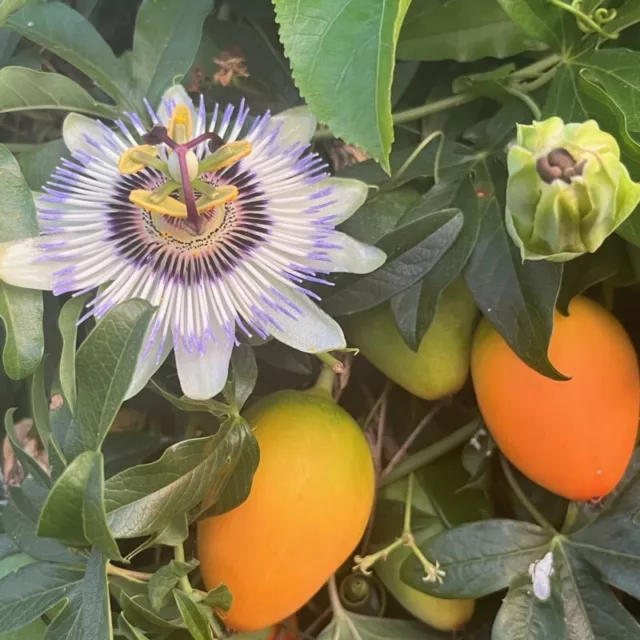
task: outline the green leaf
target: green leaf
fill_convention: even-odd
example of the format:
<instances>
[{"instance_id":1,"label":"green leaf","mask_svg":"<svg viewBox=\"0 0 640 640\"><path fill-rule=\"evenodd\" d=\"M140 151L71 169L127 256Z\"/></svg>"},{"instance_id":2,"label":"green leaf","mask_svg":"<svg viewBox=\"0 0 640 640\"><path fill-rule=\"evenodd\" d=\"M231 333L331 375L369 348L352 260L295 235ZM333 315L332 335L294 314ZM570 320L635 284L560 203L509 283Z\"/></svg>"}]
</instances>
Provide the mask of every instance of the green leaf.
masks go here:
<instances>
[{"instance_id":1,"label":"green leaf","mask_svg":"<svg viewBox=\"0 0 640 640\"><path fill-rule=\"evenodd\" d=\"M18 288L0 281L0 317L4 323L5 329L5 341L3 353L3 363L5 371L10 378L17 380L27 377L35 371L42 357L44 348L44 340L42 328L43 307L41 291ZM5 182L3 188L8 189Z\"/></svg>"},{"instance_id":2,"label":"green leaf","mask_svg":"<svg viewBox=\"0 0 640 640\"><path fill-rule=\"evenodd\" d=\"M191 0L187 11L182 0L144 0L137 14L133 43L132 64L133 77L137 92L141 98L145 97L154 105L159 102L164 91L172 84L179 83L191 67L199 47L203 24L205 19L213 7L213 0Z\"/></svg>"},{"instance_id":3,"label":"green leaf","mask_svg":"<svg viewBox=\"0 0 640 640\"><path fill-rule=\"evenodd\" d=\"M246 446L253 446L254 439L245 421L229 419L220 428L217 434L213 436L183 441L169 448L157 462L134 467L111 478L106 482L105 497L109 525L113 535L118 538L128 538L149 535L161 530L179 514L187 513L213 492L222 490L232 476L241 475L234 472L242 449Z\"/></svg>"},{"instance_id":4,"label":"green leaf","mask_svg":"<svg viewBox=\"0 0 640 640\"><path fill-rule=\"evenodd\" d=\"M609 96L620 108L626 117L628 126L631 131L640 131L640 52L623 49L600 49L584 55L580 57L578 62L589 70L591 76L599 83Z\"/></svg>"},{"instance_id":5,"label":"green leaf","mask_svg":"<svg viewBox=\"0 0 640 640\"><path fill-rule=\"evenodd\" d=\"M101 117L111 118L117 115L118 111L112 107L94 100L85 90L72 80L58 73L42 72L23 67L8 66L0 70L0 112L8 112L26 110L50 109L81 112Z\"/></svg>"},{"instance_id":6,"label":"green leaf","mask_svg":"<svg viewBox=\"0 0 640 640\"><path fill-rule=\"evenodd\" d=\"M31 378L30 385L30 402L31 412L38 435L45 448L49 454L53 444L51 438L51 429L49 417L49 404L45 384L45 360L43 359ZM55 460L52 455L50 461Z\"/></svg>"},{"instance_id":7,"label":"green leaf","mask_svg":"<svg viewBox=\"0 0 640 640\"><path fill-rule=\"evenodd\" d=\"M553 638L564 638L563 604L557 590L553 590L549 600L543 601L533 595L531 578L523 578L514 582L509 590L495 620L492 631L491 640L549 640Z\"/></svg>"},{"instance_id":8,"label":"green leaf","mask_svg":"<svg viewBox=\"0 0 640 640\"><path fill-rule=\"evenodd\" d=\"M640 5L634 0L626 0L626 2L618 9L616 18L608 25L607 30L613 32L618 32L640 22Z\"/></svg>"},{"instance_id":9,"label":"green leaf","mask_svg":"<svg viewBox=\"0 0 640 640\"><path fill-rule=\"evenodd\" d=\"M580 122L590 118L583 98L579 90L579 67L571 65L560 65L557 70L549 88L545 102L542 108L543 118L558 116L566 122Z\"/></svg>"},{"instance_id":10,"label":"green leaf","mask_svg":"<svg viewBox=\"0 0 640 640\"><path fill-rule=\"evenodd\" d=\"M134 299L122 303L110 310L99 322L77 351L76 362L77 398L73 421L65 441L65 453L70 459L86 450L98 450L115 418L129 387L142 346L147 328L155 310L145 301Z\"/></svg>"},{"instance_id":11,"label":"green leaf","mask_svg":"<svg viewBox=\"0 0 640 640\"><path fill-rule=\"evenodd\" d=\"M122 613L118 616L118 627L121 632L130 640L149 640L148 638L139 628L135 627L129 623Z\"/></svg>"},{"instance_id":12,"label":"green leaf","mask_svg":"<svg viewBox=\"0 0 640 640\"><path fill-rule=\"evenodd\" d=\"M43 640L47 628L45 624L42 620L36 620L26 626L16 631L0 634L0 640Z\"/></svg>"},{"instance_id":13,"label":"green leaf","mask_svg":"<svg viewBox=\"0 0 640 640\"><path fill-rule=\"evenodd\" d=\"M174 406L182 411L208 412L215 416L228 416L233 414L233 410L229 405L213 400L194 400L186 396L178 397L169 392L163 387L152 379L148 384L148 388L162 397Z\"/></svg>"},{"instance_id":14,"label":"green leaf","mask_svg":"<svg viewBox=\"0 0 640 640\"><path fill-rule=\"evenodd\" d=\"M126 100L130 90L130 79L123 65L90 22L80 14L63 3L50 2L48 3L27 5L8 19L7 24L25 37L70 63L88 76L109 95L117 101L120 107L131 106Z\"/></svg>"},{"instance_id":15,"label":"green leaf","mask_svg":"<svg viewBox=\"0 0 640 640\"><path fill-rule=\"evenodd\" d=\"M562 372L558 373L549 361L547 353L553 327L553 314L562 276L562 265L556 263L523 261L507 234L497 200L491 196L483 210L481 226L477 243L464 271L465 279L480 309L521 359L543 375L556 379L562 379Z\"/></svg>"},{"instance_id":16,"label":"green leaf","mask_svg":"<svg viewBox=\"0 0 640 640\"><path fill-rule=\"evenodd\" d=\"M337 286L336 291L324 300L323 308L332 315L341 315L354 313L375 307L421 280L437 263L452 245L460 233L463 223L463 216L458 209L447 209L431 213L419 219L397 228L376 244L387 252L387 262L377 270L362 277L344 278L348 283L344 287Z\"/></svg>"},{"instance_id":17,"label":"green leaf","mask_svg":"<svg viewBox=\"0 0 640 640\"><path fill-rule=\"evenodd\" d=\"M88 542L84 532L83 520L84 498L90 473L95 459L100 457L100 453L88 451L77 456L66 469L50 491L40 515L37 532L39 536L57 539L71 546L88 546Z\"/></svg>"},{"instance_id":18,"label":"green leaf","mask_svg":"<svg viewBox=\"0 0 640 640\"><path fill-rule=\"evenodd\" d=\"M235 408L236 412L240 411L254 389L258 375L258 370L253 350L251 346L245 343L242 343L232 351L230 369L231 367L231 376L223 391L226 400Z\"/></svg>"},{"instance_id":19,"label":"green leaf","mask_svg":"<svg viewBox=\"0 0 640 640\"><path fill-rule=\"evenodd\" d=\"M573 44L580 41L582 34L577 27L575 17L559 8L552 5L546 0L497 0L508 16L527 34L534 39L548 44L558 51L566 52L570 50Z\"/></svg>"},{"instance_id":20,"label":"green leaf","mask_svg":"<svg viewBox=\"0 0 640 640\"><path fill-rule=\"evenodd\" d=\"M560 564L559 573L564 610L567 640L583 640L587 638L598 640L608 640L612 638L633 638L640 637L640 625L623 606L611 591L602 582L592 568L585 564L573 550L561 545L563 560Z\"/></svg>"},{"instance_id":21,"label":"green leaf","mask_svg":"<svg viewBox=\"0 0 640 640\"><path fill-rule=\"evenodd\" d=\"M224 585L220 585L205 593L197 592L197 599L198 603L206 605L217 610L227 611L232 607L233 598L229 589Z\"/></svg>"},{"instance_id":22,"label":"green leaf","mask_svg":"<svg viewBox=\"0 0 640 640\"><path fill-rule=\"evenodd\" d=\"M12 488L11 493L11 500L3 512L3 524L6 532L10 537L15 546L32 557L43 562L52 562L83 565L84 557L66 547L56 540L36 537L37 522L39 513L37 509L29 503L22 489Z\"/></svg>"},{"instance_id":23,"label":"green leaf","mask_svg":"<svg viewBox=\"0 0 640 640\"><path fill-rule=\"evenodd\" d=\"M568 306L571 299L598 283L603 282L614 276L621 270L624 251L623 241L614 235L608 238L603 244L598 251L592 254L586 254L566 263L563 272L562 285L558 297L557 305L560 312L568 316Z\"/></svg>"},{"instance_id":24,"label":"green leaf","mask_svg":"<svg viewBox=\"0 0 640 640\"><path fill-rule=\"evenodd\" d=\"M42 357L44 348L44 339L42 327L43 308L41 291L21 289L0 281L0 314L5 326L5 341L3 353L4 370L11 379L22 379L32 374L36 369ZM4 146L0 144L0 181L3 186L3 197L0 206L0 218L2 222L2 242L8 242L32 237L38 234L35 205L32 195L13 156Z\"/></svg>"},{"instance_id":25,"label":"green leaf","mask_svg":"<svg viewBox=\"0 0 640 640\"><path fill-rule=\"evenodd\" d=\"M466 178L461 182L442 182L435 186L409 209L400 220L401 225L424 216L426 212L456 206L463 213L463 226L458 236L448 250L428 273L423 280L391 299L391 306L397 326L408 346L415 351L434 320L441 292L461 273L471 254L476 243L480 228L480 218L476 193L470 178Z\"/></svg>"},{"instance_id":26,"label":"green leaf","mask_svg":"<svg viewBox=\"0 0 640 640\"><path fill-rule=\"evenodd\" d=\"M391 90L396 44L400 28L409 4L409 0L394 0L373 4L368 0L331 0L321 3L311 0L275 0L276 16L285 52L291 63L294 80L313 113L330 128L335 135L357 146L380 162L385 171L390 172L389 155L394 134L391 113Z\"/></svg>"},{"instance_id":27,"label":"green leaf","mask_svg":"<svg viewBox=\"0 0 640 640\"><path fill-rule=\"evenodd\" d=\"M4 24L12 13L18 11L21 7L30 2L38 2L43 0L0 0L0 24Z\"/></svg>"},{"instance_id":28,"label":"green leaf","mask_svg":"<svg viewBox=\"0 0 640 640\"><path fill-rule=\"evenodd\" d=\"M44 183L48 180L55 169L60 164L62 157L69 157L69 153L63 140L59 139L36 145L30 149L19 153L17 160L24 177L29 187L35 191L39 191Z\"/></svg>"},{"instance_id":29,"label":"green leaf","mask_svg":"<svg viewBox=\"0 0 640 640\"><path fill-rule=\"evenodd\" d=\"M471 523L448 531L439 536L420 545L422 551L431 562L438 562L446 573L442 584L423 581L424 570L417 557L410 555L401 567L401 579L416 589L435 596L461 598L478 598L508 587L515 578L527 574L529 564L541 559L548 549L553 534L529 523L511 520L495 519Z\"/></svg>"},{"instance_id":30,"label":"green leaf","mask_svg":"<svg viewBox=\"0 0 640 640\"><path fill-rule=\"evenodd\" d=\"M506 58L528 50L540 50L545 47L535 40L530 38L509 18L496 0L475 0L473 10L468 10L467 0L451 0L447 2L435 2L431 0L413 0L401 30L398 45L398 58L406 60L440 60L451 59L463 62L468 62L487 57L496 58Z\"/></svg>"},{"instance_id":31,"label":"green leaf","mask_svg":"<svg viewBox=\"0 0 640 640\"><path fill-rule=\"evenodd\" d=\"M62 339L63 344L59 368L59 381L62 392L71 412L74 411L76 395L76 357L78 321L90 294L85 294L80 296L70 298L62 307L58 321L58 326Z\"/></svg>"},{"instance_id":32,"label":"green leaf","mask_svg":"<svg viewBox=\"0 0 640 640\"><path fill-rule=\"evenodd\" d=\"M84 576L84 571L53 564L40 562L27 565L10 574L0 581L0 632L8 632L25 626L46 612L52 607L67 597L72 588L81 584Z\"/></svg>"},{"instance_id":33,"label":"green leaf","mask_svg":"<svg viewBox=\"0 0 640 640\"><path fill-rule=\"evenodd\" d=\"M607 131L615 137L620 145L621 157L632 178L636 180L640 179L640 144L630 135L627 117L621 106L612 98L610 94L599 86L590 81L591 72L587 69L581 71L580 82L580 88L583 101L586 106L591 117L596 119L601 129Z\"/></svg>"},{"instance_id":34,"label":"green leaf","mask_svg":"<svg viewBox=\"0 0 640 640\"><path fill-rule=\"evenodd\" d=\"M173 560L163 566L154 573L148 584L149 590L149 599L153 608L158 611L168 604L171 593L173 589L183 577L187 575L200 565L198 560L192 560L188 562L182 562Z\"/></svg>"},{"instance_id":35,"label":"green leaf","mask_svg":"<svg viewBox=\"0 0 640 640\"><path fill-rule=\"evenodd\" d=\"M214 638L210 624L202 608L189 595L182 591L175 589L173 594L181 615L191 635L194 640L214 640Z\"/></svg>"},{"instance_id":36,"label":"green leaf","mask_svg":"<svg viewBox=\"0 0 640 640\"><path fill-rule=\"evenodd\" d=\"M174 629L179 628L184 625L181 620L166 617L154 611L147 596L143 595L138 595L131 597L123 593L121 599L124 615L131 624L150 631L167 633L167 629ZM164 609L162 614L166 613L171 614L179 615L178 610L171 609L168 613Z\"/></svg>"},{"instance_id":37,"label":"green leaf","mask_svg":"<svg viewBox=\"0 0 640 640\"><path fill-rule=\"evenodd\" d=\"M33 478L44 486L51 487L51 480L46 472L35 459L30 456L24 449L19 441L15 430L14 417L16 409L14 408L7 411L4 420L5 431L17 458L26 473L30 473Z\"/></svg>"},{"instance_id":38,"label":"green leaf","mask_svg":"<svg viewBox=\"0 0 640 640\"><path fill-rule=\"evenodd\" d=\"M47 632L47 640L112 640L111 616L105 560L97 548L93 549L82 584L78 586L70 592L67 604L52 622Z\"/></svg>"},{"instance_id":39,"label":"green leaf","mask_svg":"<svg viewBox=\"0 0 640 640\"><path fill-rule=\"evenodd\" d=\"M420 198L420 193L411 187L405 186L387 192L383 192L370 198L355 213L338 228L343 232L363 242L370 244L375 244L382 238L390 233L397 225L399 221L412 204Z\"/></svg>"},{"instance_id":40,"label":"green leaf","mask_svg":"<svg viewBox=\"0 0 640 640\"><path fill-rule=\"evenodd\" d=\"M104 456L98 452L92 459L83 498L83 523L85 535L89 542L99 548L106 557L115 560L122 560L118 546L111 534L108 526L104 498Z\"/></svg>"},{"instance_id":41,"label":"green leaf","mask_svg":"<svg viewBox=\"0 0 640 640\"><path fill-rule=\"evenodd\" d=\"M387 639L418 640L442 640L442 634L430 630L423 624L418 622L365 616L340 610L334 614L333 621L318 635L318 640L383 640Z\"/></svg>"}]
</instances>

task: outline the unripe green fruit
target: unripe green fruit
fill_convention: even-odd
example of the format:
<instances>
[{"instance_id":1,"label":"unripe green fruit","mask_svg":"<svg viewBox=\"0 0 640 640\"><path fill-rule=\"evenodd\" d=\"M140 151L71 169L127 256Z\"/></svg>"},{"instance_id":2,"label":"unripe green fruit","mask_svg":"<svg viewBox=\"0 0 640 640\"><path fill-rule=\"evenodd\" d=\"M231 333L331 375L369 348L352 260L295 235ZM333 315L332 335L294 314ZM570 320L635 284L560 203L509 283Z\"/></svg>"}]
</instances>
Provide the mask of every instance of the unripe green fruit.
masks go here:
<instances>
[{"instance_id":1,"label":"unripe green fruit","mask_svg":"<svg viewBox=\"0 0 640 640\"><path fill-rule=\"evenodd\" d=\"M395 324L390 308L385 304L370 310L347 316L341 321L348 339L372 364L393 381L414 395L427 400L435 400L457 392L465 383L469 374L471 341L477 315L477 308L470 292L462 278L458 278L442 292L433 321L421 342L417 352L412 351L405 343Z\"/></svg>"},{"instance_id":2,"label":"unripe green fruit","mask_svg":"<svg viewBox=\"0 0 640 640\"><path fill-rule=\"evenodd\" d=\"M400 577L400 569L404 561L412 552L408 547L404 546L391 552L387 558L377 562L375 566L376 573L392 596L410 613L420 620L439 630L448 631L459 629L472 617L475 607L475 601L471 599L444 599L428 595L404 583Z\"/></svg>"}]
</instances>

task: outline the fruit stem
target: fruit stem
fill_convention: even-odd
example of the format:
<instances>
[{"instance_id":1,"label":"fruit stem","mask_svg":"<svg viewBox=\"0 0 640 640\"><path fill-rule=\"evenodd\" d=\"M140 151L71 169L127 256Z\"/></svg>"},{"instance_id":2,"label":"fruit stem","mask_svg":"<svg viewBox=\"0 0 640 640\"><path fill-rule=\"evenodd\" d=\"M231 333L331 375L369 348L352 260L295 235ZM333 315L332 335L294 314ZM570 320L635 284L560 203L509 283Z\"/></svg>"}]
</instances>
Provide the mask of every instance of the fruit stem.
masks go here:
<instances>
[{"instance_id":1,"label":"fruit stem","mask_svg":"<svg viewBox=\"0 0 640 640\"><path fill-rule=\"evenodd\" d=\"M477 418L428 447L409 456L394 469L387 474L379 483L380 488L387 486L426 465L431 463L470 440L480 427L480 419Z\"/></svg>"},{"instance_id":2,"label":"fruit stem","mask_svg":"<svg viewBox=\"0 0 640 640\"><path fill-rule=\"evenodd\" d=\"M186 563L185 557L184 548L182 544L180 544L173 547L174 551L174 557L177 562ZM189 594L193 593L193 588L190 583L188 576L181 576L179 583L181 588L185 593Z\"/></svg>"},{"instance_id":3,"label":"fruit stem","mask_svg":"<svg viewBox=\"0 0 640 640\"><path fill-rule=\"evenodd\" d=\"M332 397L332 395L336 374L334 370L331 366L324 365L322 368L316 381L312 388L313 389L325 394L325 393Z\"/></svg>"},{"instance_id":4,"label":"fruit stem","mask_svg":"<svg viewBox=\"0 0 640 640\"><path fill-rule=\"evenodd\" d=\"M323 363L323 364L332 369L335 374L341 374L345 372L345 367L343 363L335 357L328 352L319 352L314 355Z\"/></svg>"},{"instance_id":5,"label":"fruit stem","mask_svg":"<svg viewBox=\"0 0 640 640\"><path fill-rule=\"evenodd\" d=\"M557 533L555 528L528 498L518 483L508 462L505 457L501 455L500 460L501 467L504 473L508 483L516 496L521 503L537 523L543 528Z\"/></svg>"}]
</instances>

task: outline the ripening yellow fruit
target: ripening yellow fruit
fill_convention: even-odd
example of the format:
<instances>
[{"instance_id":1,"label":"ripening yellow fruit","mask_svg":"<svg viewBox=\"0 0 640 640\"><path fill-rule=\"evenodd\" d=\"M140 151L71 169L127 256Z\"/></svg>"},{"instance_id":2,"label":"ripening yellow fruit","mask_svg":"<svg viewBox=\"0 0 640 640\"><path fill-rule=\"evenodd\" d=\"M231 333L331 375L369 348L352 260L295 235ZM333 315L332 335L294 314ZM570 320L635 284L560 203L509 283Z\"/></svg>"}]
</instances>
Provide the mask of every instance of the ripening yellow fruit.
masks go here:
<instances>
[{"instance_id":1,"label":"ripening yellow fruit","mask_svg":"<svg viewBox=\"0 0 640 640\"><path fill-rule=\"evenodd\" d=\"M241 631L258 630L274 624L293 614L317 592L353 551L365 530L373 504L375 487L374 468L367 441L359 425L324 390L313 389L306 391L283 390L264 398L249 409L245 415L260 446L260 460L248 500L228 513L201 521L198 527L198 552L202 576L207 589L224 582L233 593L233 604L225 619L229 627Z\"/></svg>"}]
</instances>

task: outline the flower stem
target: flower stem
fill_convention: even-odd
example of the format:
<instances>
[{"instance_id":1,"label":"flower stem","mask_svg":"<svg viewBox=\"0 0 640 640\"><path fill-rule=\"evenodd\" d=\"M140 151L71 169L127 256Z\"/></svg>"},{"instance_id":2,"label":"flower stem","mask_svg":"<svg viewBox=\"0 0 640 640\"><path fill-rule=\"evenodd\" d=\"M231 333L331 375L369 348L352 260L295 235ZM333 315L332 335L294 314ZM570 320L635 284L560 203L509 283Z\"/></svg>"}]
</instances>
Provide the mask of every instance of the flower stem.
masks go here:
<instances>
[{"instance_id":1,"label":"flower stem","mask_svg":"<svg viewBox=\"0 0 640 640\"><path fill-rule=\"evenodd\" d=\"M500 455L500 463L508 483L516 496L521 503L538 524L543 528L555 532L555 528L537 508L526 495L518 483L508 462L505 457Z\"/></svg>"},{"instance_id":2,"label":"flower stem","mask_svg":"<svg viewBox=\"0 0 640 640\"><path fill-rule=\"evenodd\" d=\"M340 374L345 371L345 367L343 363L328 352L319 352L314 354L323 364L332 369L333 373Z\"/></svg>"},{"instance_id":3,"label":"flower stem","mask_svg":"<svg viewBox=\"0 0 640 640\"><path fill-rule=\"evenodd\" d=\"M185 563L185 557L184 548L182 544L180 544L173 547L174 551L174 557L177 562ZM190 583L188 576L185 575L180 578L180 586L183 591L188 594L193 593L193 588Z\"/></svg>"}]
</instances>

